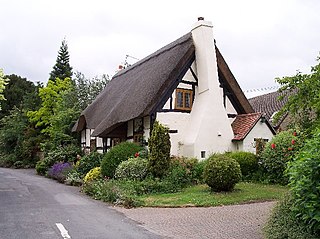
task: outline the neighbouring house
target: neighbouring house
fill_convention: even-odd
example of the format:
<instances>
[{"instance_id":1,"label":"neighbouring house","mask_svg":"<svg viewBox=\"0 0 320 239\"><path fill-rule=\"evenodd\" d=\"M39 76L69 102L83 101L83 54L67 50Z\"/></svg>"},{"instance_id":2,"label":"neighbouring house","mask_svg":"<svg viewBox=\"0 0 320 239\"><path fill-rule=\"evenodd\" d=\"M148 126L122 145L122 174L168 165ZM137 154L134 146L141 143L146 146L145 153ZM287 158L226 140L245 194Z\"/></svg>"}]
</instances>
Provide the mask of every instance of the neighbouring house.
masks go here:
<instances>
[{"instance_id":1,"label":"neighbouring house","mask_svg":"<svg viewBox=\"0 0 320 239\"><path fill-rule=\"evenodd\" d=\"M248 114L237 115L236 119L232 122L232 126L234 134L233 142L235 143L237 151L242 151L255 152L255 146L257 139L261 139L265 142L272 138L275 133L274 129L269 122L262 113L250 113Z\"/></svg>"},{"instance_id":2,"label":"neighbouring house","mask_svg":"<svg viewBox=\"0 0 320 239\"><path fill-rule=\"evenodd\" d=\"M248 132L240 139L238 133L234 134L235 125L239 128L239 123L232 124L233 121L242 123L243 115L254 113L254 110L245 96L215 43L213 35L212 23L199 18L190 32L134 64L118 72L94 101L81 114L73 129L75 131L81 132L81 143L84 150L98 149L103 152L121 141L129 141L147 143L153 124L156 120L168 127L171 140L171 154L202 159L215 152L233 151L243 149L254 152L254 139L259 137L269 141L275 134L266 121L258 120L248 128ZM240 146L241 140L245 146Z\"/></svg>"},{"instance_id":3,"label":"neighbouring house","mask_svg":"<svg viewBox=\"0 0 320 239\"><path fill-rule=\"evenodd\" d=\"M271 124L277 132L288 129L288 125L290 124L290 115L286 114L276 122L274 121L274 117L286 103L288 100L288 98L292 93L275 91L276 92L273 92L262 95L257 96L249 99L249 101L255 112L263 112L266 118ZM280 96L284 96L282 100L279 99Z\"/></svg>"}]
</instances>

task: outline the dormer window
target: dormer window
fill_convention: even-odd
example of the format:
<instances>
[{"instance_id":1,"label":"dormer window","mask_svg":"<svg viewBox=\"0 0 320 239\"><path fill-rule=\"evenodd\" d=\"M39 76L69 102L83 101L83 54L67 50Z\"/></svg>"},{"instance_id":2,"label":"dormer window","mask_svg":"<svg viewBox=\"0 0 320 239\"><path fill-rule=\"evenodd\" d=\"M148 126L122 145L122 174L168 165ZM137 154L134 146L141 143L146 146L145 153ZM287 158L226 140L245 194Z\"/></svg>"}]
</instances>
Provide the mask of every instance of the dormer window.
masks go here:
<instances>
[{"instance_id":1,"label":"dormer window","mask_svg":"<svg viewBox=\"0 0 320 239\"><path fill-rule=\"evenodd\" d=\"M176 88L176 96L175 105L175 109L182 110L191 110L192 106L193 98L193 94L192 90L188 89L182 89L178 88L177 90Z\"/></svg>"}]
</instances>

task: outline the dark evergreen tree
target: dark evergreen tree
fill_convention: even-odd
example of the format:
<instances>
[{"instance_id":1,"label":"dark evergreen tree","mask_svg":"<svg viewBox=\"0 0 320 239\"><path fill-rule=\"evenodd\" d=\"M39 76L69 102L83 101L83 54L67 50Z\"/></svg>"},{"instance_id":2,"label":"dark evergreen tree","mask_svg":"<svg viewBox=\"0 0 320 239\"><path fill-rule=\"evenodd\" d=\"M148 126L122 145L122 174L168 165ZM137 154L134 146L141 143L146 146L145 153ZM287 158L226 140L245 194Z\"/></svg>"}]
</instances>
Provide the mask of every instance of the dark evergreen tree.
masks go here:
<instances>
[{"instance_id":1,"label":"dark evergreen tree","mask_svg":"<svg viewBox=\"0 0 320 239\"><path fill-rule=\"evenodd\" d=\"M62 80L63 80L67 77L71 78L73 73L72 72L72 68L69 63L70 58L68 50L68 46L66 41L65 38L62 42L62 44L59 51L58 52L56 63L53 68L53 69L50 74L50 80L55 81L57 77L58 78Z\"/></svg>"},{"instance_id":2,"label":"dark evergreen tree","mask_svg":"<svg viewBox=\"0 0 320 239\"><path fill-rule=\"evenodd\" d=\"M1 105L2 109L0 113L0 119L9 114L10 110L16 107L20 109L25 109L29 110L34 108L38 105L40 105L40 100L38 96L38 87L32 82L26 79L14 74L10 75L5 76L9 81L4 90L3 93L6 99L7 100L1 101ZM34 107L31 106L34 105Z\"/></svg>"}]
</instances>

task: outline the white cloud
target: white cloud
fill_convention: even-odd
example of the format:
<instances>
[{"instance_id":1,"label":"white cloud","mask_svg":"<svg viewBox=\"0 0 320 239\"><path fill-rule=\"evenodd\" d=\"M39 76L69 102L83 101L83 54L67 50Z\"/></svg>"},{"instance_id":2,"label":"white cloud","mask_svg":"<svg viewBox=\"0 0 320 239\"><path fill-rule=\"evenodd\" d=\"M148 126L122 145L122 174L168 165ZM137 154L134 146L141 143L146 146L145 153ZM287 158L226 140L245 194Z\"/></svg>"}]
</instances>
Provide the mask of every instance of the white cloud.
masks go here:
<instances>
[{"instance_id":1,"label":"white cloud","mask_svg":"<svg viewBox=\"0 0 320 239\"><path fill-rule=\"evenodd\" d=\"M113 74L117 67L124 59L127 54L141 59L161 47L188 32L199 15L214 23L214 32L217 43L228 64L241 85L245 89L257 88L275 85L274 78L294 74L297 69L307 72L314 63L319 51L320 34L318 30L320 23L320 1L315 0L297 1L299 0L265 1L245 0L241 1L233 0L220 1L216 0L180 1L165 0L161 1L149 1L143 0L131 1L69 0L44 1L38 0L1 0L0 66L7 73L15 73L34 81L46 81L55 62L60 45L64 37L68 40L72 67L90 77L104 73Z\"/></svg>"}]
</instances>

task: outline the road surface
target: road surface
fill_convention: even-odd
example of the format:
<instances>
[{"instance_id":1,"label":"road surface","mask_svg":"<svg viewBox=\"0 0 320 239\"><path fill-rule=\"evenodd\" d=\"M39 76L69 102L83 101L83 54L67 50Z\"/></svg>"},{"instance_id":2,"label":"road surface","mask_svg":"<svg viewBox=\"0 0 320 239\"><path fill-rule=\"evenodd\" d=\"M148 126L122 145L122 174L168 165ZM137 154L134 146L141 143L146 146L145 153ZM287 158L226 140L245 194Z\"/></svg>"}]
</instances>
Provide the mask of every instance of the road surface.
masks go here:
<instances>
[{"instance_id":1,"label":"road surface","mask_svg":"<svg viewBox=\"0 0 320 239\"><path fill-rule=\"evenodd\" d=\"M0 239L66 239L70 238L75 239L101 239L108 238L112 239L121 238L137 238L141 239L154 238L163 238L145 229L134 221L126 217L121 213L104 203L93 200L79 192L79 188L64 185L49 179L35 175L34 170L17 170L0 168Z\"/></svg>"}]
</instances>

